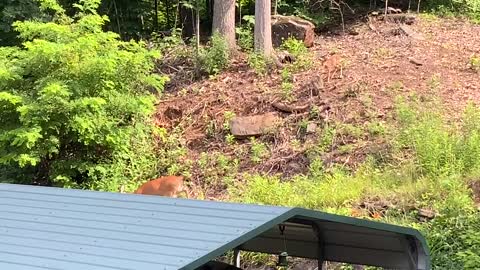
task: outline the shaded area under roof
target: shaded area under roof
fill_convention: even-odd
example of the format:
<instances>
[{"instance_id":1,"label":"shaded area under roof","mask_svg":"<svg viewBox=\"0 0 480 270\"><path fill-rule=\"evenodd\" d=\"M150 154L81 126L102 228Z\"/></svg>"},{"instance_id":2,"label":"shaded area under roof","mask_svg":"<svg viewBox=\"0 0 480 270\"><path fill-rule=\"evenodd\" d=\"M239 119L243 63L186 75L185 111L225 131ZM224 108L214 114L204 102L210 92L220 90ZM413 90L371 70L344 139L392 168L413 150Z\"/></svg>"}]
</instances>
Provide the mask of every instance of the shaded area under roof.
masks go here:
<instances>
[{"instance_id":1,"label":"shaded area under roof","mask_svg":"<svg viewBox=\"0 0 480 270\"><path fill-rule=\"evenodd\" d=\"M170 198L166 197L114 193L7 184L0 184L0 269L22 270L45 269L80 270L153 270L194 269L232 249L277 253L283 251L285 237L289 255L322 260L381 266L391 269L431 269L425 240L417 230L297 208L277 207ZM279 224L285 225L284 236L281 235Z\"/></svg>"}]
</instances>

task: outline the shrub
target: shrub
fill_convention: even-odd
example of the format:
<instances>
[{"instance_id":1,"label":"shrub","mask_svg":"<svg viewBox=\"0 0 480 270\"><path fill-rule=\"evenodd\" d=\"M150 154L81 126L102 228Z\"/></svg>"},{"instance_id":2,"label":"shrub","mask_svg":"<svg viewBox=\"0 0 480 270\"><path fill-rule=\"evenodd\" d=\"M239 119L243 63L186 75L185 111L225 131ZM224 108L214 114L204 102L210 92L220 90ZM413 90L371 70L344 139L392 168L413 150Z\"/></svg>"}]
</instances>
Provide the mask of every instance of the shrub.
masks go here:
<instances>
[{"instance_id":1,"label":"shrub","mask_svg":"<svg viewBox=\"0 0 480 270\"><path fill-rule=\"evenodd\" d=\"M229 60L230 55L227 41L217 32L214 32L211 39L210 46L206 48L202 48L199 55L199 62L201 69L209 74L217 74L228 66Z\"/></svg>"},{"instance_id":2,"label":"shrub","mask_svg":"<svg viewBox=\"0 0 480 270\"><path fill-rule=\"evenodd\" d=\"M304 44L303 41L297 39L293 37L290 37L282 42L282 49L286 50L294 56L297 57L301 56L308 53L308 50Z\"/></svg>"},{"instance_id":3,"label":"shrub","mask_svg":"<svg viewBox=\"0 0 480 270\"><path fill-rule=\"evenodd\" d=\"M430 223L425 225L423 230L429 244L432 261L432 265L437 269L477 269L480 264L480 216L477 210L473 210L467 202L463 207L450 208L444 215L436 218Z\"/></svg>"},{"instance_id":4,"label":"shrub","mask_svg":"<svg viewBox=\"0 0 480 270\"><path fill-rule=\"evenodd\" d=\"M474 54L474 55L471 56L469 60L468 66L472 71L476 72L480 72L480 56L478 56Z\"/></svg>"},{"instance_id":5,"label":"shrub","mask_svg":"<svg viewBox=\"0 0 480 270\"><path fill-rule=\"evenodd\" d=\"M237 39L237 43L240 47L243 50L249 52L253 50L254 42L253 28L254 24L254 16L248 15L244 16L243 15L243 19L246 23L241 27L237 27L236 29Z\"/></svg>"},{"instance_id":6,"label":"shrub","mask_svg":"<svg viewBox=\"0 0 480 270\"><path fill-rule=\"evenodd\" d=\"M88 187L97 181L114 178L118 181L130 179L147 167L150 174L156 174L154 131L149 121L154 109L155 98L147 89L162 90L166 78L151 74L154 59L160 57L157 53L146 50L143 43L119 41L118 34L102 31L102 27L108 19L95 13L99 0L82 0L76 7L79 11L75 20L65 16L60 8L55 9L57 21L47 23L28 21L15 23L14 27L24 42L22 47L0 48L0 163L5 170L14 170L19 178L30 178L59 185Z\"/></svg>"},{"instance_id":7,"label":"shrub","mask_svg":"<svg viewBox=\"0 0 480 270\"><path fill-rule=\"evenodd\" d=\"M248 65L254 70L257 75L262 76L266 75L267 74L269 70L269 66L273 63L272 59L266 58L263 54L255 52L251 52L248 56Z\"/></svg>"},{"instance_id":8,"label":"shrub","mask_svg":"<svg viewBox=\"0 0 480 270\"><path fill-rule=\"evenodd\" d=\"M400 125L397 141L401 148L407 148L414 152L416 160L420 169L425 173L433 175L448 174L464 174L478 169L480 162L480 121L480 110L472 105L469 105L465 111L461 124L457 127L453 125L447 126L447 122L440 112L429 110L423 110L418 105L402 103L397 106L397 116Z\"/></svg>"},{"instance_id":9,"label":"shrub","mask_svg":"<svg viewBox=\"0 0 480 270\"><path fill-rule=\"evenodd\" d=\"M424 5L427 9L431 10L435 13L445 16L456 15L467 16L475 22L480 22L480 0L429 0Z\"/></svg>"},{"instance_id":10,"label":"shrub","mask_svg":"<svg viewBox=\"0 0 480 270\"><path fill-rule=\"evenodd\" d=\"M292 71L291 72L304 70L312 66L313 62L312 57L308 49L305 45L303 41L298 40L292 37L284 40L281 47L295 57L295 61L293 65L289 67Z\"/></svg>"}]
</instances>

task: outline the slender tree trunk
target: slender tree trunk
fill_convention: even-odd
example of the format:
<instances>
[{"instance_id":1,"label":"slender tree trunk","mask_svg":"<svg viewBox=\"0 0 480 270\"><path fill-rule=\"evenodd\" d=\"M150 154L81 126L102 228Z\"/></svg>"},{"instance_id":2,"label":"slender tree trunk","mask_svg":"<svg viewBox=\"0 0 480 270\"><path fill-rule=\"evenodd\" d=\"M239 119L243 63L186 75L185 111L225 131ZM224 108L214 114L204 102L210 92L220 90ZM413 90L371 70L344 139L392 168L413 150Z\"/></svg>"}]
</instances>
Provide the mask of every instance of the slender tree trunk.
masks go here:
<instances>
[{"instance_id":1,"label":"slender tree trunk","mask_svg":"<svg viewBox=\"0 0 480 270\"><path fill-rule=\"evenodd\" d=\"M186 41L194 36L194 28L195 20L194 22L193 10L186 7L183 4L179 3L180 15L180 26L182 29L182 36Z\"/></svg>"},{"instance_id":2,"label":"slender tree trunk","mask_svg":"<svg viewBox=\"0 0 480 270\"><path fill-rule=\"evenodd\" d=\"M218 0L214 2L214 6L212 32L218 31L220 35L222 35L226 40L231 50L235 50L236 45L235 36L235 0Z\"/></svg>"},{"instance_id":3,"label":"slender tree trunk","mask_svg":"<svg viewBox=\"0 0 480 270\"><path fill-rule=\"evenodd\" d=\"M154 21L153 19L154 25L154 31L158 31L158 0L155 0L154 3Z\"/></svg>"},{"instance_id":4,"label":"slender tree trunk","mask_svg":"<svg viewBox=\"0 0 480 270\"><path fill-rule=\"evenodd\" d=\"M196 51L197 57L199 56L200 48L200 0L196 0L196 13L195 24L196 42Z\"/></svg>"},{"instance_id":5,"label":"slender tree trunk","mask_svg":"<svg viewBox=\"0 0 480 270\"><path fill-rule=\"evenodd\" d=\"M271 0L257 0L255 3L255 23L254 36L255 50L267 56L271 56L273 49L272 43L271 24Z\"/></svg>"},{"instance_id":6,"label":"slender tree trunk","mask_svg":"<svg viewBox=\"0 0 480 270\"><path fill-rule=\"evenodd\" d=\"M385 21L387 21L388 7L388 0L385 0L385 14L384 15Z\"/></svg>"},{"instance_id":7,"label":"slender tree trunk","mask_svg":"<svg viewBox=\"0 0 480 270\"><path fill-rule=\"evenodd\" d=\"M167 25L167 29L170 29L171 24L170 11L170 0L165 0L164 2L166 15Z\"/></svg>"},{"instance_id":8,"label":"slender tree trunk","mask_svg":"<svg viewBox=\"0 0 480 270\"><path fill-rule=\"evenodd\" d=\"M116 0L114 0L113 3L115 11L115 16L117 24L118 32L118 33L121 39L122 36L120 24L118 11L116 3Z\"/></svg>"}]
</instances>

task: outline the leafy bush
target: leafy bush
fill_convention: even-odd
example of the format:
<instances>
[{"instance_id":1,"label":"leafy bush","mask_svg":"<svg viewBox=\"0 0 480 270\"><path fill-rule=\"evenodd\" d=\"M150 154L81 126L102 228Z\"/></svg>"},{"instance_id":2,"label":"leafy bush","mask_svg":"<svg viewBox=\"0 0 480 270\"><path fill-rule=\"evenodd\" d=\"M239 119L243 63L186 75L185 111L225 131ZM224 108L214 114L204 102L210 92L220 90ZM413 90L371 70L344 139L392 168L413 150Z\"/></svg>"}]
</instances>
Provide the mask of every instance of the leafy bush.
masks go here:
<instances>
[{"instance_id":1,"label":"leafy bush","mask_svg":"<svg viewBox=\"0 0 480 270\"><path fill-rule=\"evenodd\" d=\"M243 17L243 19L246 23L241 27L237 27L236 29L237 39L237 43L240 47L241 49L245 51L249 51L253 50L254 42L253 30L254 22L254 16L248 15Z\"/></svg>"},{"instance_id":2,"label":"leafy bush","mask_svg":"<svg viewBox=\"0 0 480 270\"><path fill-rule=\"evenodd\" d=\"M468 65L471 70L476 72L480 72L480 56L474 55L472 55L469 60L469 61Z\"/></svg>"},{"instance_id":3,"label":"leafy bush","mask_svg":"<svg viewBox=\"0 0 480 270\"><path fill-rule=\"evenodd\" d=\"M471 208L468 209L468 202L464 207L452 209L444 215L436 218L430 223L425 225L423 230L429 244L432 261L434 269L477 269L480 264L480 214Z\"/></svg>"},{"instance_id":4,"label":"leafy bush","mask_svg":"<svg viewBox=\"0 0 480 270\"><path fill-rule=\"evenodd\" d=\"M289 39L284 40L281 47L286 50L294 56L297 57L301 56L308 53L308 50L302 41L292 37L287 38Z\"/></svg>"},{"instance_id":5,"label":"leafy bush","mask_svg":"<svg viewBox=\"0 0 480 270\"><path fill-rule=\"evenodd\" d=\"M273 60L260 53L255 52L251 52L248 56L248 57L247 61L249 66L254 70L257 75L262 76L267 74L269 70L269 67L273 64Z\"/></svg>"},{"instance_id":6,"label":"leafy bush","mask_svg":"<svg viewBox=\"0 0 480 270\"><path fill-rule=\"evenodd\" d=\"M415 154L419 167L424 173L433 175L462 173L463 174L479 169L480 159L480 117L480 110L472 105L468 106L464 114L463 120L460 126L456 127L453 125L447 128L447 123L440 112L429 110L422 110L421 106L410 104L400 104L397 108L397 117L399 121L399 136L397 140L401 148L411 149Z\"/></svg>"},{"instance_id":7,"label":"leafy bush","mask_svg":"<svg viewBox=\"0 0 480 270\"><path fill-rule=\"evenodd\" d=\"M456 15L467 16L477 23L480 22L480 0L430 0L425 3L425 7L433 12L443 16Z\"/></svg>"},{"instance_id":8,"label":"leafy bush","mask_svg":"<svg viewBox=\"0 0 480 270\"><path fill-rule=\"evenodd\" d=\"M292 72L304 70L312 66L313 62L312 57L308 49L305 45L303 41L298 40L292 37L284 40L281 47L295 57L295 61L293 65L289 67L292 71Z\"/></svg>"},{"instance_id":9,"label":"leafy bush","mask_svg":"<svg viewBox=\"0 0 480 270\"><path fill-rule=\"evenodd\" d=\"M210 47L200 49L199 61L201 69L210 74L217 74L228 66L230 54L227 41L217 32L212 35Z\"/></svg>"},{"instance_id":10,"label":"leafy bush","mask_svg":"<svg viewBox=\"0 0 480 270\"><path fill-rule=\"evenodd\" d=\"M95 13L99 0L82 0L76 7L79 11L75 20L66 16L58 5L47 5L56 12L56 21L47 23L28 21L15 23L14 27L24 42L22 47L0 47L0 163L6 171L15 171L19 179L33 176L35 180L66 186L90 186L95 182L114 178L118 181L130 180L144 170L152 175L157 173L155 148L154 131L149 121L154 108L155 98L147 89L162 90L166 78L151 74L154 59L160 57L157 53L146 50L143 43L118 41L118 34L102 31L102 27L108 19ZM49 0L44 3L55 3Z\"/></svg>"}]
</instances>

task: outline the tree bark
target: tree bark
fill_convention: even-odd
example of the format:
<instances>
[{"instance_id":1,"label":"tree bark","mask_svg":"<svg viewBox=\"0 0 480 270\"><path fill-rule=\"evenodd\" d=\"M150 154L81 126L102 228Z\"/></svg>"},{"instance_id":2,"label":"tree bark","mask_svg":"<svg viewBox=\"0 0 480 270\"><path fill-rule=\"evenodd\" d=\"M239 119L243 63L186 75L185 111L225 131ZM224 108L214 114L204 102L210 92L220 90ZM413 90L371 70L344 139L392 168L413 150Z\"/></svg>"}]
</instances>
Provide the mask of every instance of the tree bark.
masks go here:
<instances>
[{"instance_id":1,"label":"tree bark","mask_svg":"<svg viewBox=\"0 0 480 270\"><path fill-rule=\"evenodd\" d=\"M155 0L154 3L154 16L153 20L154 24L154 31L158 31L158 0Z\"/></svg>"},{"instance_id":2,"label":"tree bark","mask_svg":"<svg viewBox=\"0 0 480 270\"><path fill-rule=\"evenodd\" d=\"M271 0L257 0L255 3L255 23L254 36L255 50L260 53L264 54L266 56L271 56L273 49L272 43L271 24Z\"/></svg>"},{"instance_id":3,"label":"tree bark","mask_svg":"<svg viewBox=\"0 0 480 270\"><path fill-rule=\"evenodd\" d=\"M200 52L200 40L201 36L200 31L200 0L196 0L196 16L195 20L196 24L195 25L196 43L196 51L197 57L199 56Z\"/></svg>"},{"instance_id":4,"label":"tree bark","mask_svg":"<svg viewBox=\"0 0 480 270\"><path fill-rule=\"evenodd\" d=\"M194 20L193 11L190 9L181 4L180 5L180 23L182 30L182 36L186 41L194 36Z\"/></svg>"},{"instance_id":5,"label":"tree bark","mask_svg":"<svg viewBox=\"0 0 480 270\"><path fill-rule=\"evenodd\" d=\"M236 45L235 36L235 0L218 0L214 2L214 6L212 32L218 31L220 35L222 35L226 40L231 50L235 50Z\"/></svg>"}]
</instances>

